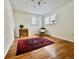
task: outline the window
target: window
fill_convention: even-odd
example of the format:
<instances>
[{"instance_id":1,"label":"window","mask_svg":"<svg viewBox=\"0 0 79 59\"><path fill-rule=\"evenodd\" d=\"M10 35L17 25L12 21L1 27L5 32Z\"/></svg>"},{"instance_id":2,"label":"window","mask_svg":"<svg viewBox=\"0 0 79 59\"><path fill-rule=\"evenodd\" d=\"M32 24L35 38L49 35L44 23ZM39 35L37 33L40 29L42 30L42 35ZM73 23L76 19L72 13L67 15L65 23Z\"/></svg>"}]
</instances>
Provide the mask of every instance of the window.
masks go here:
<instances>
[{"instance_id":1,"label":"window","mask_svg":"<svg viewBox=\"0 0 79 59\"><path fill-rule=\"evenodd\" d=\"M50 16L45 18L45 19L43 19L43 16L32 16L32 25L38 26L37 25L42 25L42 24L55 24L56 23L56 14L54 14ZM44 20L44 21L43 21Z\"/></svg>"},{"instance_id":2,"label":"window","mask_svg":"<svg viewBox=\"0 0 79 59\"><path fill-rule=\"evenodd\" d=\"M45 19L45 24L49 24L49 17L48 17L46 18Z\"/></svg>"},{"instance_id":3,"label":"window","mask_svg":"<svg viewBox=\"0 0 79 59\"><path fill-rule=\"evenodd\" d=\"M40 16L32 16L32 25L41 25L42 21L42 17Z\"/></svg>"},{"instance_id":4,"label":"window","mask_svg":"<svg viewBox=\"0 0 79 59\"><path fill-rule=\"evenodd\" d=\"M45 19L45 24L55 24L56 22L56 14L54 14L50 16L46 18Z\"/></svg>"},{"instance_id":5,"label":"window","mask_svg":"<svg viewBox=\"0 0 79 59\"><path fill-rule=\"evenodd\" d=\"M32 25L37 25L37 17L33 16L32 19Z\"/></svg>"}]
</instances>

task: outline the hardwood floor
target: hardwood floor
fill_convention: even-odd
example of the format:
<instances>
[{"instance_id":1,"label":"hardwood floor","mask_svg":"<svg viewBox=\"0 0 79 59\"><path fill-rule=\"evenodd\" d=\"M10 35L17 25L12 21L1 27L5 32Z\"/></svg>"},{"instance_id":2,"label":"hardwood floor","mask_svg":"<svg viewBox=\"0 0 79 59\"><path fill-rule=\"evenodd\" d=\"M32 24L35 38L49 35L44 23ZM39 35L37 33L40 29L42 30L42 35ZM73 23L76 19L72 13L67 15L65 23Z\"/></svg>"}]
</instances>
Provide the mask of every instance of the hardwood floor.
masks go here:
<instances>
[{"instance_id":1,"label":"hardwood floor","mask_svg":"<svg viewBox=\"0 0 79 59\"><path fill-rule=\"evenodd\" d=\"M16 52L17 44L18 40L25 39L27 38L19 38L15 39L7 54L5 57L5 59L74 59L74 43L67 41L57 38L49 36L45 36L45 38L48 38L50 40L55 42L55 43L44 47L30 52L26 53L16 56ZM32 37L36 37L38 36L34 36Z\"/></svg>"}]
</instances>

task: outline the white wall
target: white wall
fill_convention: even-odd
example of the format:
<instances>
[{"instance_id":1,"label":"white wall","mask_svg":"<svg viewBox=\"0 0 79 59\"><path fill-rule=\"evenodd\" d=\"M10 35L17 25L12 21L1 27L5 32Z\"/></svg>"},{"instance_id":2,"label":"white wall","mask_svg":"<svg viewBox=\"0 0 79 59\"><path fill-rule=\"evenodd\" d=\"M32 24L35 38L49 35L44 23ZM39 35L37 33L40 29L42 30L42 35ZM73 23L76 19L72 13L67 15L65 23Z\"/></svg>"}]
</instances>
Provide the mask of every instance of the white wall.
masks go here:
<instances>
[{"instance_id":1,"label":"white wall","mask_svg":"<svg viewBox=\"0 0 79 59\"><path fill-rule=\"evenodd\" d=\"M73 19L74 15L74 2L72 1L70 2L65 5L64 5L58 9L54 11L53 11L47 15L45 15L45 17L49 16L54 13L58 14L57 15L57 23L54 25L47 25L44 27L46 27L48 31L48 35L49 33L50 35L65 39L65 40L74 41L73 34L74 34L73 27L74 17ZM34 34L38 32L38 28L39 30L40 26L30 26L31 23L31 19L32 15L22 12L18 11L16 11L14 12L15 18L15 22L16 24L15 29L18 29L18 25L21 24L22 24L26 27L24 28L29 28L29 30L30 34ZM19 31L16 30L15 32L17 33ZM18 37L18 34L17 35Z\"/></svg>"},{"instance_id":2,"label":"white wall","mask_svg":"<svg viewBox=\"0 0 79 59\"><path fill-rule=\"evenodd\" d=\"M29 35L33 35L37 33L40 26L34 26L30 23L32 23L31 20L32 22L32 17L33 15L26 13L18 11L15 11L14 14L15 21L14 19L15 23L15 37L19 37L19 33L18 29L19 31L19 26L20 24L24 25L25 28L29 29ZM39 17L41 17L40 15Z\"/></svg>"},{"instance_id":3,"label":"white wall","mask_svg":"<svg viewBox=\"0 0 79 59\"><path fill-rule=\"evenodd\" d=\"M74 41L74 36L73 38L74 32L74 2L72 1L70 2L56 10L52 12L47 15L44 16L47 17L55 13L57 14L57 20L56 18L57 22L55 25L50 25L46 26L47 29L50 35L51 34L53 36L54 36L65 39L65 40Z\"/></svg>"},{"instance_id":4,"label":"white wall","mask_svg":"<svg viewBox=\"0 0 79 59\"><path fill-rule=\"evenodd\" d=\"M17 11L15 11L14 14L15 21L14 19L15 25L15 37L19 37L19 27L20 23L22 26L23 24L25 28L29 28L28 27L31 21L31 15L21 12Z\"/></svg>"},{"instance_id":5,"label":"white wall","mask_svg":"<svg viewBox=\"0 0 79 59\"><path fill-rule=\"evenodd\" d=\"M5 56L8 51L9 47L10 47L12 42L13 42L14 36L14 23L13 19L14 21L13 16L13 11L10 3L9 0L5 0L4 4L5 2L4 8L5 6L4 11L4 54Z\"/></svg>"}]
</instances>

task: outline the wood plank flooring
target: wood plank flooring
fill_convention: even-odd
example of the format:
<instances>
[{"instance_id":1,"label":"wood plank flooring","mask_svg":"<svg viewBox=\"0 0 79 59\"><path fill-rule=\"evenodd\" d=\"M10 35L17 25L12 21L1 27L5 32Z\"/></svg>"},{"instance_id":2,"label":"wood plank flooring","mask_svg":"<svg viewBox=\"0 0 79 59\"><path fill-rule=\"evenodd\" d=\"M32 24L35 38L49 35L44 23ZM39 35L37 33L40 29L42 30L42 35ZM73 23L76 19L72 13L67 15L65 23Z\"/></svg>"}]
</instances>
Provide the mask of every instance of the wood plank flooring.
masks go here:
<instances>
[{"instance_id":1,"label":"wood plank flooring","mask_svg":"<svg viewBox=\"0 0 79 59\"><path fill-rule=\"evenodd\" d=\"M55 42L55 43L44 47L30 52L26 53L16 56L16 52L17 44L18 40L25 39L28 37L20 38L15 39L7 54L5 57L5 59L74 59L74 43L64 40L57 38L49 36L45 36L45 38L48 38L50 40ZM32 36L33 37L38 37L36 36ZM31 36L30 36L30 37L31 37Z\"/></svg>"}]
</instances>

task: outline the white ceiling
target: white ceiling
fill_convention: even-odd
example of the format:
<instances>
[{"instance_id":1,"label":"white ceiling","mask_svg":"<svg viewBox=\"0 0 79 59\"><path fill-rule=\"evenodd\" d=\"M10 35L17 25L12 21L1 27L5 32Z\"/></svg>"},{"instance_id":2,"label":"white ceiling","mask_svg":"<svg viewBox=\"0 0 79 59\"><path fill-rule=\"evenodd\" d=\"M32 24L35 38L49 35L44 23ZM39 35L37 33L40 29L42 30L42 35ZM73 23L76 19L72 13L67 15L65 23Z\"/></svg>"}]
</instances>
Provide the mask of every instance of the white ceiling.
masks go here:
<instances>
[{"instance_id":1,"label":"white ceiling","mask_svg":"<svg viewBox=\"0 0 79 59\"><path fill-rule=\"evenodd\" d=\"M10 0L11 3L13 8L15 9L13 10L16 10L29 13L33 14L44 15L50 12L51 11L52 11L58 8L71 1L73 0L46 0L46 7L44 8L34 8L32 4L31 0Z\"/></svg>"}]
</instances>

